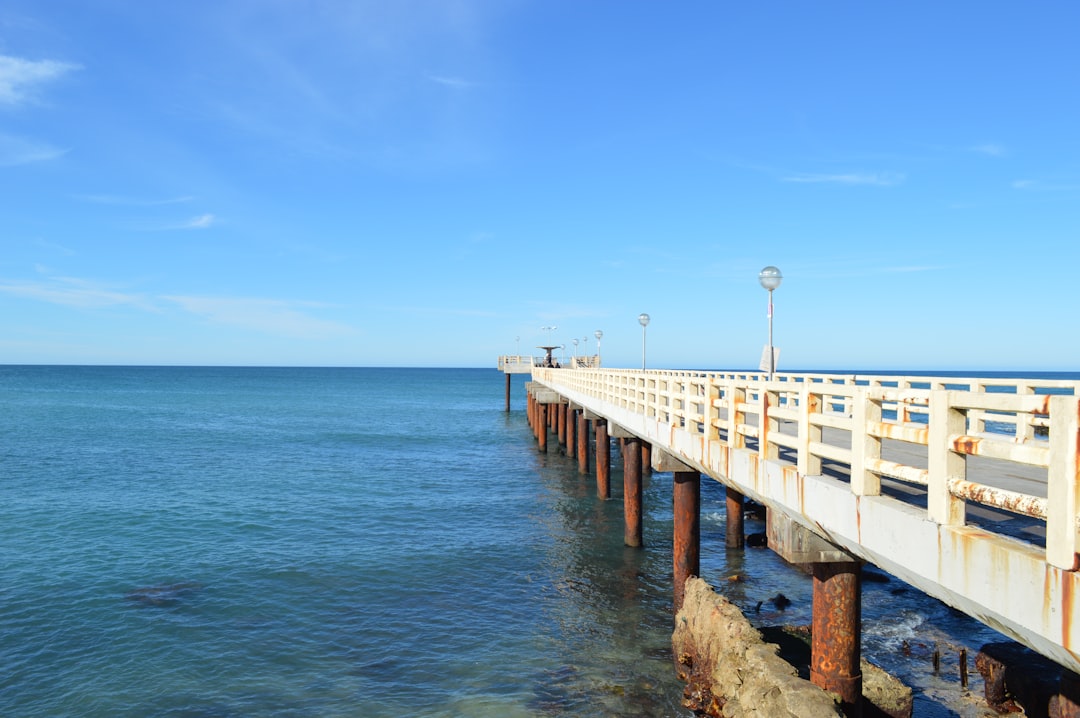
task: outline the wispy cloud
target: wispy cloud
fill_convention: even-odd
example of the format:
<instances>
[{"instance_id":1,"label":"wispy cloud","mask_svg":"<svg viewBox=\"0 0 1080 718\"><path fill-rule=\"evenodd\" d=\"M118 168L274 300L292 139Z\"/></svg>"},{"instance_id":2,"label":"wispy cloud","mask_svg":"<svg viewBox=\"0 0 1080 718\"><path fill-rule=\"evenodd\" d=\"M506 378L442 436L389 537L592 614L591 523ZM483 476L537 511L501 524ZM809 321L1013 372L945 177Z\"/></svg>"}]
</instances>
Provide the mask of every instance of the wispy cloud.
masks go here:
<instances>
[{"instance_id":1,"label":"wispy cloud","mask_svg":"<svg viewBox=\"0 0 1080 718\"><path fill-rule=\"evenodd\" d=\"M1074 182L1050 182L1038 180L1024 179L1013 181L1012 187L1017 190L1041 192L1071 192L1080 191L1080 183Z\"/></svg>"},{"instance_id":2,"label":"wispy cloud","mask_svg":"<svg viewBox=\"0 0 1080 718\"><path fill-rule=\"evenodd\" d=\"M0 165L9 167L53 160L66 154L68 150L55 147L51 145L16 136L0 133Z\"/></svg>"},{"instance_id":3,"label":"wispy cloud","mask_svg":"<svg viewBox=\"0 0 1080 718\"><path fill-rule=\"evenodd\" d=\"M29 60L0 54L0 105L16 106L23 103L32 97L34 90L41 85L58 78L71 71L80 69L79 65L51 60Z\"/></svg>"},{"instance_id":4,"label":"wispy cloud","mask_svg":"<svg viewBox=\"0 0 1080 718\"><path fill-rule=\"evenodd\" d=\"M430 81L443 86L458 89L468 89L476 86L477 83L457 77L437 75L428 74L426 77Z\"/></svg>"},{"instance_id":5,"label":"wispy cloud","mask_svg":"<svg viewBox=\"0 0 1080 718\"><path fill-rule=\"evenodd\" d=\"M815 183L853 185L886 186L894 186L904 182L905 174L897 173L882 172L880 173L851 173L835 174L801 173L793 174L782 177L782 181L792 183Z\"/></svg>"},{"instance_id":6,"label":"wispy cloud","mask_svg":"<svg viewBox=\"0 0 1080 718\"><path fill-rule=\"evenodd\" d=\"M209 212L180 221L172 222L150 223L134 223L128 228L138 231L163 232L207 229L215 225L218 221L217 216Z\"/></svg>"},{"instance_id":7,"label":"wispy cloud","mask_svg":"<svg viewBox=\"0 0 1080 718\"><path fill-rule=\"evenodd\" d=\"M87 280L68 277L51 277L43 280L9 281L0 281L0 293L71 307L91 309L127 305L152 310L152 304L142 295L120 291L106 285Z\"/></svg>"},{"instance_id":8,"label":"wispy cloud","mask_svg":"<svg viewBox=\"0 0 1080 718\"><path fill-rule=\"evenodd\" d=\"M157 206L184 203L192 201L195 197L189 196L161 199L148 199L116 195L82 194L72 196L78 200L97 204L127 206Z\"/></svg>"},{"instance_id":9,"label":"wispy cloud","mask_svg":"<svg viewBox=\"0 0 1080 718\"><path fill-rule=\"evenodd\" d=\"M970 151L976 153L996 157L1005 156L1008 152L1004 146L994 143L983 143L969 148Z\"/></svg>"},{"instance_id":10,"label":"wispy cloud","mask_svg":"<svg viewBox=\"0 0 1080 718\"><path fill-rule=\"evenodd\" d=\"M302 310L323 305L268 299L223 297L189 296L162 296L162 299L174 303L186 311L204 318L213 323L238 327L263 333L303 339L323 339L355 334L355 329L342 323L316 318Z\"/></svg>"},{"instance_id":11,"label":"wispy cloud","mask_svg":"<svg viewBox=\"0 0 1080 718\"><path fill-rule=\"evenodd\" d=\"M192 218L178 226L178 229L206 229L212 226L216 221L215 215L207 213Z\"/></svg>"}]
</instances>

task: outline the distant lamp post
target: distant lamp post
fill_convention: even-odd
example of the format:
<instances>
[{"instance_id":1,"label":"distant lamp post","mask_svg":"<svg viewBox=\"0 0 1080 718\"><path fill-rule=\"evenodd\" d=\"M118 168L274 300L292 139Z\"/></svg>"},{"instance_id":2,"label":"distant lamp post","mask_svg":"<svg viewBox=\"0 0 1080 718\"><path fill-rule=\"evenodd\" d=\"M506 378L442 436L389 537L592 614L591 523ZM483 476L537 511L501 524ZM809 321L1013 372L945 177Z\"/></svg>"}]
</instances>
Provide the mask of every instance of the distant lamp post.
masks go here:
<instances>
[{"instance_id":1,"label":"distant lamp post","mask_svg":"<svg viewBox=\"0 0 1080 718\"><path fill-rule=\"evenodd\" d=\"M773 291L780 286L783 276L778 268L770 265L762 269L759 274L759 283L769 292L768 315L769 332L768 337L768 379L772 381L775 370L775 352L773 342Z\"/></svg>"},{"instance_id":2,"label":"distant lamp post","mask_svg":"<svg viewBox=\"0 0 1080 718\"><path fill-rule=\"evenodd\" d=\"M650 320L650 316L646 313L642 313L638 315L638 320L642 328L642 370L644 370L646 366L646 328Z\"/></svg>"},{"instance_id":3,"label":"distant lamp post","mask_svg":"<svg viewBox=\"0 0 1080 718\"><path fill-rule=\"evenodd\" d=\"M576 359L576 352L578 344L578 339L575 338L571 340L573 345L574 345L574 355Z\"/></svg>"},{"instance_id":4,"label":"distant lamp post","mask_svg":"<svg viewBox=\"0 0 1080 718\"><path fill-rule=\"evenodd\" d=\"M520 356L520 336L516 336L516 356Z\"/></svg>"},{"instance_id":5,"label":"distant lamp post","mask_svg":"<svg viewBox=\"0 0 1080 718\"><path fill-rule=\"evenodd\" d=\"M597 330L593 333L597 341L597 365L599 368L600 360L600 353L601 341L603 334L603 330Z\"/></svg>"}]
</instances>

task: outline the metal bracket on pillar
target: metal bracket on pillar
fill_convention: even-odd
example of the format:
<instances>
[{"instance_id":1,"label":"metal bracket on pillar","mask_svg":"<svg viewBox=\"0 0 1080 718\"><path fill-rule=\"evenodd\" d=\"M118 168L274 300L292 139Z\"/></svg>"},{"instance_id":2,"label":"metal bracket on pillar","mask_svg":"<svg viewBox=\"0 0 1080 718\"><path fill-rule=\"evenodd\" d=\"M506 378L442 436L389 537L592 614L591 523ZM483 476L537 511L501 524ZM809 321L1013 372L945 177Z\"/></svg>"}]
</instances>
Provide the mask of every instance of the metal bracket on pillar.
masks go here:
<instances>
[{"instance_id":1,"label":"metal bracket on pillar","mask_svg":"<svg viewBox=\"0 0 1080 718\"><path fill-rule=\"evenodd\" d=\"M860 560L794 520L782 512L771 508L768 512L767 531L768 547L787 561L794 564L859 562Z\"/></svg>"},{"instance_id":2,"label":"metal bracket on pillar","mask_svg":"<svg viewBox=\"0 0 1080 718\"><path fill-rule=\"evenodd\" d=\"M651 457L651 464L653 471L660 472L699 472L700 470L687 464L674 456L660 449L654 448Z\"/></svg>"}]
</instances>

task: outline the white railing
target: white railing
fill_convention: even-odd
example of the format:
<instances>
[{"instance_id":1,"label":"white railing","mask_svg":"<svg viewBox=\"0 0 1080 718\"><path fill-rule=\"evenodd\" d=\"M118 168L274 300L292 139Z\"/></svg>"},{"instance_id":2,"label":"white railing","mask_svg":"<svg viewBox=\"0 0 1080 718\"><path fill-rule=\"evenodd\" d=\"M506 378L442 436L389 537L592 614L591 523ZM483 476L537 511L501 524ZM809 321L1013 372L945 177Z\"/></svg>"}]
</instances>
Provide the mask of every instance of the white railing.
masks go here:
<instances>
[{"instance_id":1,"label":"white railing","mask_svg":"<svg viewBox=\"0 0 1080 718\"><path fill-rule=\"evenodd\" d=\"M547 362L546 356L529 356L501 355L498 359L498 370L503 371L525 370L523 368L544 367ZM552 361L558 363L558 368L596 369L600 367L600 357L597 355L565 356L553 356Z\"/></svg>"},{"instance_id":2,"label":"white railing","mask_svg":"<svg viewBox=\"0 0 1080 718\"><path fill-rule=\"evenodd\" d=\"M850 467L850 492L857 496L880 496L883 477L925 487L927 519L942 525L963 526L968 502L1045 520L1047 562L1068 572L1077 569L1078 538L1080 422L1080 382L1055 380L816 374L777 374L772 381L757 372L590 370L572 372L535 368L533 378L557 390L563 388L632 414L726 445L729 450L756 450L759 460L792 463L803 477L821 475L824 461ZM969 472L966 458L977 456L1027 467L1045 481L1045 494L1030 494L979 480L983 477ZM888 460L882 457L882 441L888 439L903 443L910 450Z\"/></svg>"}]
</instances>

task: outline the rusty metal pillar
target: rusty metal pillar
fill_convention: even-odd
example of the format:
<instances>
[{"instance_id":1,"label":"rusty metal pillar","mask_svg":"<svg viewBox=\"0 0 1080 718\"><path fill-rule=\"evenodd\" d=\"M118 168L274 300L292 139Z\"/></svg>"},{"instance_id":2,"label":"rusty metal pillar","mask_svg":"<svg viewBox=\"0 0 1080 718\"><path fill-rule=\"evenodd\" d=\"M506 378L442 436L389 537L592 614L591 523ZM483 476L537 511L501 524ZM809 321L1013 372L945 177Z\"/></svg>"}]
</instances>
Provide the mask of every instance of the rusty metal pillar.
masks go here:
<instances>
[{"instance_id":1,"label":"rusty metal pillar","mask_svg":"<svg viewBox=\"0 0 1080 718\"><path fill-rule=\"evenodd\" d=\"M566 428L566 439L565 444L567 456L572 456L576 450L576 430L578 418L578 412L576 409L568 408Z\"/></svg>"},{"instance_id":2,"label":"rusty metal pillar","mask_svg":"<svg viewBox=\"0 0 1080 718\"><path fill-rule=\"evenodd\" d=\"M527 418L529 427L533 430L535 436L535 419L534 415L535 405L534 396L530 390L527 394Z\"/></svg>"},{"instance_id":3,"label":"rusty metal pillar","mask_svg":"<svg viewBox=\"0 0 1080 718\"><path fill-rule=\"evenodd\" d=\"M610 442L608 436L608 430L607 421L603 419L596 419L595 424L596 478L598 498L605 499L610 499Z\"/></svg>"},{"instance_id":4,"label":"rusty metal pillar","mask_svg":"<svg viewBox=\"0 0 1080 718\"><path fill-rule=\"evenodd\" d=\"M582 411L579 418L577 437L577 447L578 467L579 473L586 474L589 472L589 463L588 450L590 435L589 420L584 410Z\"/></svg>"},{"instance_id":5,"label":"rusty metal pillar","mask_svg":"<svg viewBox=\"0 0 1080 718\"><path fill-rule=\"evenodd\" d=\"M726 548L743 548L745 543L744 516L744 496L739 492L729 487L726 490Z\"/></svg>"},{"instance_id":6,"label":"rusty metal pillar","mask_svg":"<svg viewBox=\"0 0 1080 718\"><path fill-rule=\"evenodd\" d=\"M700 474L696 471L676 471L673 475L674 479L673 493L674 515L673 556L674 582L674 609L676 613L681 609L685 592L686 579L700 574Z\"/></svg>"},{"instance_id":7,"label":"rusty metal pillar","mask_svg":"<svg viewBox=\"0 0 1080 718\"><path fill-rule=\"evenodd\" d=\"M856 718L862 715L862 679L860 665L861 614L861 572L859 562L821 562L813 564L813 603L811 680L814 684L839 696L846 716Z\"/></svg>"},{"instance_id":8,"label":"rusty metal pillar","mask_svg":"<svg viewBox=\"0 0 1080 718\"><path fill-rule=\"evenodd\" d=\"M547 453L548 420L547 418L549 405L537 402L537 413L538 417L537 426L537 435L539 443L539 451L543 453Z\"/></svg>"},{"instance_id":9,"label":"rusty metal pillar","mask_svg":"<svg viewBox=\"0 0 1080 718\"><path fill-rule=\"evenodd\" d=\"M642 472L645 474L651 474L652 470L652 444L641 440L641 458Z\"/></svg>"},{"instance_id":10,"label":"rusty metal pillar","mask_svg":"<svg viewBox=\"0 0 1080 718\"><path fill-rule=\"evenodd\" d=\"M626 546L639 547L643 545L642 515L642 487L641 442L638 437L631 437L626 440L626 457L624 463L624 541Z\"/></svg>"},{"instance_id":11,"label":"rusty metal pillar","mask_svg":"<svg viewBox=\"0 0 1080 718\"><path fill-rule=\"evenodd\" d=\"M505 377L505 411L510 413L511 407L511 374L506 372Z\"/></svg>"},{"instance_id":12,"label":"rusty metal pillar","mask_svg":"<svg viewBox=\"0 0 1080 718\"><path fill-rule=\"evenodd\" d=\"M565 402L561 402L557 405L558 437L559 445L565 446L566 442L566 431L567 405Z\"/></svg>"}]
</instances>

